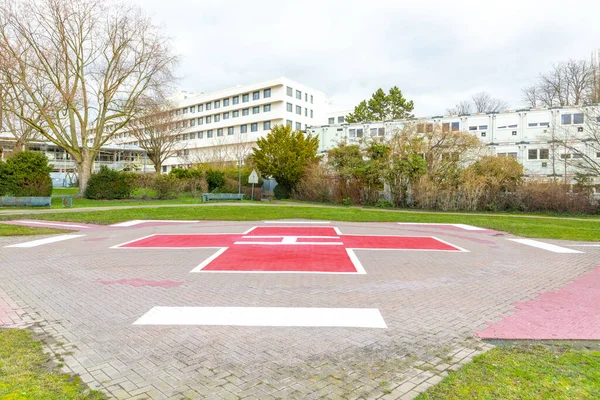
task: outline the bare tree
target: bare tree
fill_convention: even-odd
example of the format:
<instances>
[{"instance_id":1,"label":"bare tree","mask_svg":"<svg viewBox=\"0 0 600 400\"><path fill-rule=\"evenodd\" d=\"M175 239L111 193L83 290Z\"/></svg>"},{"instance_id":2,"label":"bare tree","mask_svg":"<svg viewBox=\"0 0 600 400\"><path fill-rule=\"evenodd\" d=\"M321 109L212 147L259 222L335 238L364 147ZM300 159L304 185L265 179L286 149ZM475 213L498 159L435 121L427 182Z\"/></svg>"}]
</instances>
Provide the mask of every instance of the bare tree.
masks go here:
<instances>
[{"instance_id":1,"label":"bare tree","mask_svg":"<svg viewBox=\"0 0 600 400\"><path fill-rule=\"evenodd\" d=\"M600 176L600 108L596 106L582 108L584 118L583 131L575 133L570 126L562 127L557 136L558 142L558 146L571 155L563 158L565 165L565 171L567 164L586 174Z\"/></svg>"},{"instance_id":2,"label":"bare tree","mask_svg":"<svg viewBox=\"0 0 600 400\"><path fill-rule=\"evenodd\" d=\"M469 114L473 112L482 113L497 112L508 109L508 103L502 100L492 97L488 92L481 92L473 95L470 100L461 101L453 108L447 110L447 113L453 115Z\"/></svg>"},{"instance_id":3,"label":"bare tree","mask_svg":"<svg viewBox=\"0 0 600 400\"><path fill-rule=\"evenodd\" d=\"M473 106L471 102L469 101L461 101L456 105L452 108L446 110L449 115L455 115L470 114L473 110Z\"/></svg>"},{"instance_id":4,"label":"bare tree","mask_svg":"<svg viewBox=\"0 0 600 400\"><path fill-rule=\"evenodd\" d=\"M182 128L181 123L176 116L173 110L174 106L168 103L162 103L158 102L153 106L147 107L137 118L130 120L128 127L129 129L128 133L134 137L139 143L139 147L145 150L154 167L157 174L161 173L163 163L170 157L174 156L180 149L178 145Z\"/></svg>"},{"instance_id":5,"label":"bare tree","mask_svg":"<svg viewBox=\"0 0 600 400\"><path fill-rule=\"evenodd\" d=\"M130 120L138 116L147 99L160 97L165 87L173 78L172 71L177 59L172 54L169 41L142 13L138 6L117 4L100 0L4 0L0 7L0 84L4 86L10 98L8 111L53 143L65 149L77 164L80 193L84 190L91 173L93 163L103 144L129 124ZM38 121L30 115L39 115Z\"/></svg>"},{"instance_id":6,"label":"bare tree","mask_svg":"<svg viewBox=\"0 0 600 400\"><path fill-rule=\"evenodd\" d=\"M0 87L0 131L9 133L14 139L14 145L13 152L21 151L26 149L29 142L41 139L41 135L36 130L12 113L10 109L17 106L23 115L28 111L18 105L8 106L3 104L11 99L7 96L2 94L4 88ZM29 118L39 124L39 114L35 115L31 115Z\"/></svg>"},{"instance_id":7,"label":"bare tree","mask_svg":"<svg viewBox=\"0 0 600 400\"><path fill-rule=\"evenodd\" d=\"M500 99L494 98L487 92L480 92L472 96L472 100L475 110L475 112L482 113L497 112L505 110L508 108L508 103Z\"/></svg>"},{"instance_id":8,"label":"bare tree","mask_svg":"<svg viewBox=\"0 0 600 400\"><path fill-rule=\"evenodd\" d=\"M592 55L591 60L570 60L553 65L552 69L545 73L540 74L538 81L532 86L528 87L523 90L523 98L527 106L532 107L547 107L577 105L583 105L597 102L600 98L600 65L596 56Z\"/></svg>"}]
</instances>

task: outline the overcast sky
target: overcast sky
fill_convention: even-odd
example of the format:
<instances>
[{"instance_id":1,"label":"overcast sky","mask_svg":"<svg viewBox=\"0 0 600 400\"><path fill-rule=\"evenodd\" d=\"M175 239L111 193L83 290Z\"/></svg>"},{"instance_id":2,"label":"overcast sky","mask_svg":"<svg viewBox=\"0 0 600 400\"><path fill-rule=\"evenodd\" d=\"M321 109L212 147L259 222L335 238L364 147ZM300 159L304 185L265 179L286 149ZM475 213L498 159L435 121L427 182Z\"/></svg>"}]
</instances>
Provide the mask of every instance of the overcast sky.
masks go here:
<instances>
[{"instance_id":1,"label":"overcast sky","mask_svg":"<svg viewBox=\"0 0 600 400\"><path fill-rule=\"evenodd\" d=\"M207 91L284 76L323 91L336 107L350 108L380 87L385 89L397 85L408 99L414 100L416 116L442 115L451 106L477 92L486 91L509 102L512 108L521 105L521 87L532 83L540 72L548 70L553 63L571 58L587 58L594 49L600 49L600 1L438 1L363 1L227 0L135 0L173 38L176 51L182 56L178 72L181 90Z\"/></svg>"}]
</instances>

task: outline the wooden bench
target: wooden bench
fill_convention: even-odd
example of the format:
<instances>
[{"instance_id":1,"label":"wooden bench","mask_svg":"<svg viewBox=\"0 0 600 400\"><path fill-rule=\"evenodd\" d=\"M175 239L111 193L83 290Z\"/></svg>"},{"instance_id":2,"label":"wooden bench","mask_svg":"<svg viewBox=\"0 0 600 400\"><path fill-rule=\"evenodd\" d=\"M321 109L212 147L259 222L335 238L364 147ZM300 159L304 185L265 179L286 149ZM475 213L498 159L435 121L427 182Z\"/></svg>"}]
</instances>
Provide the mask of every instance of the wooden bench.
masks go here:
<instances>
[{"instance_id":1,"label":"wooden bench","mask_svg":"<svg viewBox=\"0 0 600 400\"><path fill-rule=\"evenodd\" d=\"M201 198L203 202L207 202L211 200L243 200L244 194L224 193L204 193Z\"/></svg>"}]
</instances>

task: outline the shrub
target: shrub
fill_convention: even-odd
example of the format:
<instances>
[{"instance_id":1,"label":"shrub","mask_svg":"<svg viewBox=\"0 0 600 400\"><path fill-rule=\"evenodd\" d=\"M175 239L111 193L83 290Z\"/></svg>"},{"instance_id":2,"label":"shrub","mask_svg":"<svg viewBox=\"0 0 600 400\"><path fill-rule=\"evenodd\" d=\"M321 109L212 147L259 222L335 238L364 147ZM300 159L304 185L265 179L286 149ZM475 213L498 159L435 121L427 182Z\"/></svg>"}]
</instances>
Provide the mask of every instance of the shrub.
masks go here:
<instances>
[{"instance_id":1,"label":"shrub","mask_svg":"<svg viewBox=\"0 0 600 400\"><path fill-rule=\"evenodd\" d=\"M331 178L325 168L318 163L307 168L305 173L293 192L293 198L306 201L327 202L331 202L331 197L332 189Z\"/></svg>"},{"instance_id":2,"label":"shrub","mask_svg":"<svg viewBox=\"0 0 600 400\"><path fill-rule=\"evenodd\" d=\"M135 175L127 172L113 170L103 165L97 173L92 174L85 189L84 196L89 199L102 199L106 200L123 199L129 198L135 188Z\"/></svg>"},{"instance_id":3,"label":"shrub","mask_svg":"<svg viewBox=\"0 0 600 400\"><path fill-rule=\"evenodd\" d=\"M31 151L22 151L14 154L4 163L0 163L0 195L9 195L21 197L36 196L41 196L46 197L52 195L52 182L49 174L52 170L52 166L48 165L48 159L43 153Z\"/></svg>"},{"instance_id":4,"label":"shrub","mask_svg":"<svg viewBox=\"0 0 600 400\"><path fill-rule=\"evenodd\" d=\"M212 169L208 169L205 174L206 178L206 181L208 185L208 191L212 192L224 186L225 182L225 175L223 171Z\"/></svg>"},{"instance_id":5,"label":"shrub","mask_svg":"<svg viewBox=\"0 0 600 400\"><path fill-rule=\"evenodd\" d=\"M155 197L158 199L170 199L177 198L181 191L182 187L182 182L177 178L173 175L157 175L154 179L153 184L153 188L155 191Z\"/></svg>"},{"instance_id":6,"label":"shrub","mask_svg":"<svg viewBox=\"0 0 600 400\"><path fill-rule=\"evenodd\" d=\"M289 190L284 186L280 184L276 185L273 192L274 192L274 197L279 200L280 199L286 199L290 197L290 195Z\"/></svg>"}]
</instances>

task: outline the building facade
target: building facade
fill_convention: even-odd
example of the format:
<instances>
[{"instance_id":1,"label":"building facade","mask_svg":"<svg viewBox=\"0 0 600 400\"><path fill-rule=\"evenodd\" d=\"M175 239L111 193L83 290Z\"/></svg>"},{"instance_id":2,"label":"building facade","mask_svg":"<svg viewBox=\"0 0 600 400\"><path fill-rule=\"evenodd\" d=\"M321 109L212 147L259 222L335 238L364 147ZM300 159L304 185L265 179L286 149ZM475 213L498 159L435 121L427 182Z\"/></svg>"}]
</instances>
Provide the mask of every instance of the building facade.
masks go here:
<instances>
[{"instance_id":1,"label":"building facade","mask_svg":"<svg viewBox=\"0 0 600 400\"><path fill-rule=\"evenodd\" d=\"M283 77L262 82L229 88L208 93L195 94L183 92L173 97L170 102L175 105L177 132L176 154L165 161L162 167L162 173L168 173L172 168L189 166L195 163L212 162L237 162L245 159L258 139L267 135L274 125L286 124L297 130L306 130L309 126L322 124L326 108L325 95L321 92ZM113 139L112 143L138 145L136 139L124 132Z\"/></svg>"},{"instance_id":2,"label":"building facade","mask_svg":"<svg viewBox=\"0 0 600 400\"><path fill-rule=\"evenodd\" d=\"M487 149L487 154L514 157L524 166L526 176L544 178L563 178L570 183L579 170L575 165L577 159L583 154L600 164L600 106L595 105L587 108L567 107L560 107L549 109L525 109L498 113L440 116L413 119L408 121L369 122L353 124L339 123L310 127L309 132L319 137L320 146L319 151L324 152L337 146L340 142L357 143L371 137L391 137L407 124L414 124L418 133L425 133L433 129L434 125L440 125L443 130L468 132L478 138ZM599 177L595 177L595 182L600 183Z\"/></svg>"}]
</instances>

